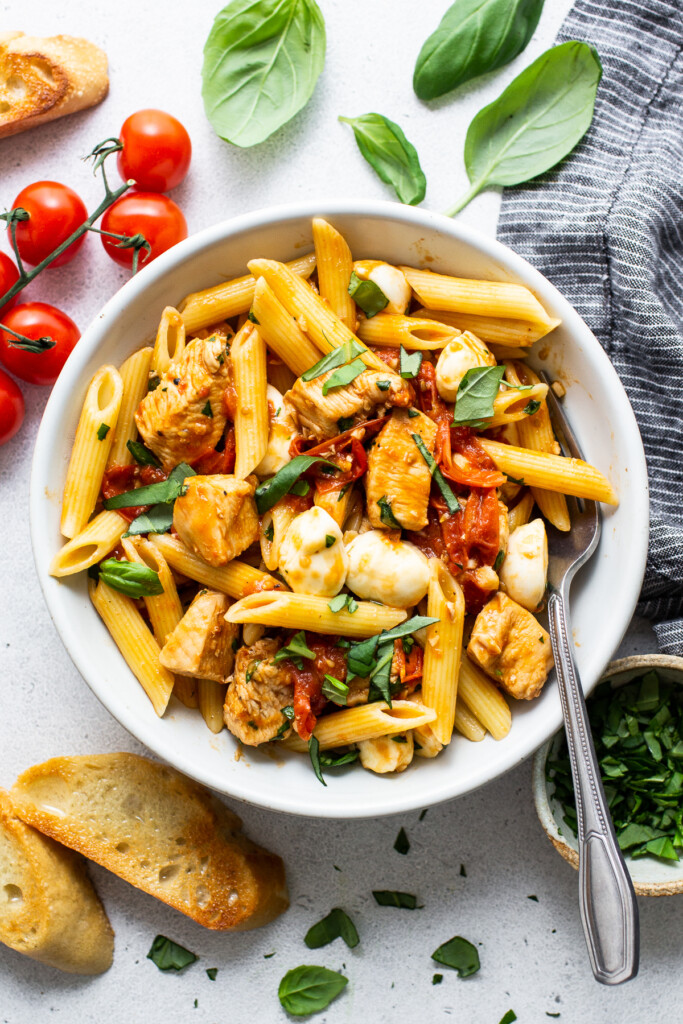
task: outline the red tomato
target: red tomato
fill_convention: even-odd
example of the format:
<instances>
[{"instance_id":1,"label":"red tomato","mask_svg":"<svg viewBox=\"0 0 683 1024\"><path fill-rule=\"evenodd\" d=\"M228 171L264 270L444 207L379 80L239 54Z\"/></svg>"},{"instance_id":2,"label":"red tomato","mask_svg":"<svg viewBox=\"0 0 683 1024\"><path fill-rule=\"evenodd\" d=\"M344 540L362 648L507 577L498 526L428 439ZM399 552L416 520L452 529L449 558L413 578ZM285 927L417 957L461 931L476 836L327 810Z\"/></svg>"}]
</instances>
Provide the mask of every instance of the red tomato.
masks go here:
<instances>
[{"instance_id":1,"label":"red tomato","mask_svg":"<svg viewBox=\"0 0 683 1024\"><path fill-rule=\"evenodd\" d=\"M134 179L139 188L147 191L160 192L168 191L180 184L188 172L192 150L190 138L185 128L177 119L162 111L154 109L145 109L128 116L121 129L120 140L123 145L117 156L118 170L124 180Z\"/></svg>"},{"instance_id":2,"label":"red tomato","mask_svg":"<svg viewBox=\"0 0 683 1024\"><path fill-rule=\"evenodd\" d=\"M16 222L16 241L21 258L30 265L37 265L72 234L87 218L87 210L79 196L68 186L53 181L41 181L32 184L23 189L15 199L13 208L21 207L30 214L29 220ZM61 266L72 260L83 243L85 234L68 247L50 266Z\"/></svg>"},{"instance_id":3,"label":"red tomato","mask_svg":"<svg viewBox=\"0 0 683 1024\"><path fill-rule=\"evenodd\" d=\"M41 385L52 385L56 380L68 356L80 337L80 331L71 318L54 306L39 302L29 302L18 305L7 314L0 323L0 362L17 377L29 383ZM53 347L41 352L30 352L14 344L17 339L1 329L4 325L32 340L49 337L56 343Z\"/></svg>"},{"instance_id":4,"label":"red tomato","mask_svg":"<svg viewBox=\"0 0 683 1024\"><path fill-rule=\"evenodd\" d=\"M24 400L21 391L14 381L4 371L0 370L0 445L4 444L12 438L20 428L24 418L25 410Z\"/></svg>"},{"instance_id":5,"label":"red tomato","mask_svg":"<svg viewBox=\"0 0 683 1024\"><path fill-rule=\"evenodd\" d=\"M15 283L19 277L19 272L14 262L5 254L0 251L0 296L4 295ZM13 296L4 306L0 307L0 317L9 310L17 301L17 296Z\"/></svg>"},{"instance_id":6,"label":"red tomato","mask_svg":"<svg viewBox=\"0 0 683 1024\"><path fill-rule=\"evenodd\" d=\"M102 230L121 235L133 236L138 233L142 234L151 246L151 252L141 249L139 259L139 265L144 265L187 237L187 225L181 209L168 197L157 193L131 192L121 197L106 211L102 220ZM102 243L109 256L122 266L132 267L134 248L118 248L116 240L101 235Z\"/></svg>"}]
</instances>

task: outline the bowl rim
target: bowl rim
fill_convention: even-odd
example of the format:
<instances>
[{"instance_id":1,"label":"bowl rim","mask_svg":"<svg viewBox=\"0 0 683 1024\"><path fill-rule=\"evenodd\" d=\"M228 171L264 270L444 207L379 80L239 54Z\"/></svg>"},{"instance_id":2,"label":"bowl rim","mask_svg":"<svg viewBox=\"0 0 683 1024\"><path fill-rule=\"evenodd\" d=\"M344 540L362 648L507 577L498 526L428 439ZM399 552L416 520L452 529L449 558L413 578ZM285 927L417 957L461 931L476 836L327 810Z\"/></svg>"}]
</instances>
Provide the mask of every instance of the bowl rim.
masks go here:
<instances>
[{"instance_id":1,"label":"bowl rim","mask_svg":"<svg viewBox=\"0 0 683 1024\"><path fill-rule=\"evenodd\" d=\"M535 808L541 825L549 840L560 855L574 868L578 871L579 863L578 852L568 844L557 828L557 823L550 806L545 775L545 766L549 753L556 738L559 733L555 733L538 750L534 756L532 772L532 785ZM599 681L614 680L615 676L661 668L667 668L680 673L680 684L683 685L683 657L656 653L631 656L613 661L608 666ZM637 895L656 897L683 893L683 872L678 880L655 882L632 881ZM629 680L625 678L615 682L615 689L625 685ZM627 855L624 860L628 864L630 859Z\"/></svg>"},{"instance_id":2,"label":"bowl rim","mask_svg":"<svg viewBox=\"0 0 683 1024\"><path fill-rule=\"evenodd\" d=\"M531 288L551 296L552 304L572 335L573 343L588 347L602 377L608 380L625 447L629 450L629 477L637 482L630 508L642 527L635 539L620 590L621 608L629 610L621 622L612 616L605 627L611 639L605 653L605 662L621 641L637 603L645 569L649 514L647 471L644 452L636 420L625 391L605 351L575 309L550 281L527 261L497 239L437 213L388 201L321 199L274 206L229 218L194 234L165 253L124 284L94 318L70 356L48 400L36 439L30 483L30 532L36 570L51 617L73 663L96 696L125 729L159 757L200 782L228 796L272 810L305 816L338 818L367 817L404 812L443 802L474 790L510 770L532 755L539 739L537 735L518 749L513 757L494 773L482 766L462 789L454 773L423 794L408 796L393 786L380 796L340 808L319 804L313 809L284 786L274 787L267 797L252 793L247 779L228 778L195 763L191 751L181 750L138 716L88 674L87 659L62 605L51 597L46 567L40 564L39 554L44 503L44 483L51 434L58 429L71 389L77 385L88 362L107 333L111 322L133 301L172 270L202 250L231 237L265 226L287 227L289 223L318 216L366 217L413 226L418 231L433 231L472 247L501 268L501 273L523 281ZM559 701L544 730L555 732L561 721Z\"/></svg>"}]
</instances>

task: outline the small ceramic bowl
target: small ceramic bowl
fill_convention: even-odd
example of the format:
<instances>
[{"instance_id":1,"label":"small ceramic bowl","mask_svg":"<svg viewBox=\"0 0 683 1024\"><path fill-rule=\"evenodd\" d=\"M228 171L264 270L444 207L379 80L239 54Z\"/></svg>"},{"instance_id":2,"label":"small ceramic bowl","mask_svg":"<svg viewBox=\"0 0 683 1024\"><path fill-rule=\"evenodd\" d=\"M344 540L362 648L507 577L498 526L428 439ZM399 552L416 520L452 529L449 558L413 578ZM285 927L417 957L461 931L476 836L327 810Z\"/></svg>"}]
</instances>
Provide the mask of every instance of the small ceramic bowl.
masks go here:
<instances>
[{"instance_id":1,"label":"small ceramic bowl","mask_svg":"<svg viewBox=\"0 0 683 1024\"><path fill-rule=\"evenodd\" d=\"M554 785L546 779L546 765L549 755L554 755L559 747L563 733L559 732L539 748L534 758L533 769L533 789L535 805L540 822L554 847L567 862L578 870L578 846L576 836L564 821L562 807L553 797ZM676 863L664 861L648 856L632 860L627 856L625 860L633 881L636 894L646 896L662 896L683 893L683 858ZM663 680L683 685L683 658L657 654L649 654L625 658L611 663L600 681L611 680L614 687L619 687L654 669Z\"/></svg>"}]
</instances>

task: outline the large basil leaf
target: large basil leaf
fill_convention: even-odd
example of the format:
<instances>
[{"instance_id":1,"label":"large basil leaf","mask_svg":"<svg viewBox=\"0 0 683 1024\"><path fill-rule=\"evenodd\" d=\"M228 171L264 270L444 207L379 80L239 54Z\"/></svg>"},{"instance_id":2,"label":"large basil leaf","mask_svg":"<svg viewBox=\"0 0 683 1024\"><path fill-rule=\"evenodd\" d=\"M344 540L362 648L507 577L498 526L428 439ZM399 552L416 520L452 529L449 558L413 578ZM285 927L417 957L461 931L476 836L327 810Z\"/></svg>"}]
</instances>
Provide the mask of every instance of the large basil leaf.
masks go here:
<instances>
[{"instance_id":1,"label":"large basil leaf","mask_svg":"<svg viewBox=\"0 0 683 1024\"><path fill-rule=\"evenodd\" d=\"M547 51L517 77L494 102L481 110L470 123L465 141L465 163L471 187L447 213L452 216L459 212L484 188L490 185L516 185L536 177L553 167L577 145L590 126L597 89L602 73L599 57L594 48L582 42L569 41Z\"/></svg>"},{"instance_id":2,"label":"large basil leaf","mask_svg":"<svg viewBox=\"0 0 683 1024\"><path fill-rule=\"evenodd\" d=\"M456 0L448 10L437 28L424 43L417 59L413 80L414 91L422 100L431 100L482 74L501 67L512 60L525 49L535 30L543 7L544 0Z\"/></svg>"},{"instance_id":3,"label":"large basil leaf","mask_svg":"<svg viewBox=\"0 0 683 1024\"><path fill-rule=\"evenodd\" d=\"M383 181L392 186L401 202L410 205L418 204L424 199L426 190L426 180L420 164L417 152L398 125L389 119L378 113L368 113L355 118L339 117L340 121L350 124L353 129L358 146L363 156Z\"/></svg>"},{"instance_id":4,"label":"large basil leaf","mask_svg":"<svg viewBox=\"0 0 683 1024\"><path fill-rule=\"evenodd\" d=\"M281 980L278 990L278 995L282 1006L290 1014L296 1016L305 1016L325 1009L347 984L348 980L345 976L321 966L309 965L302 965L287 972Z\"/></svg>"},{"instance_id":5,"label":"large basil leaf","mask_svg":"<svg viewBox=\"0 0 683 1024\"><path fill-rule=\"evenodd\" d=\"M263 141L295 115L309 100L324 64L326 44L324 19L315 0L232 0L217 15L204 48L203 83L202 94L206 113L216 133L222 138L241 147L249 147Z\"/></svg>"}]
</instances>

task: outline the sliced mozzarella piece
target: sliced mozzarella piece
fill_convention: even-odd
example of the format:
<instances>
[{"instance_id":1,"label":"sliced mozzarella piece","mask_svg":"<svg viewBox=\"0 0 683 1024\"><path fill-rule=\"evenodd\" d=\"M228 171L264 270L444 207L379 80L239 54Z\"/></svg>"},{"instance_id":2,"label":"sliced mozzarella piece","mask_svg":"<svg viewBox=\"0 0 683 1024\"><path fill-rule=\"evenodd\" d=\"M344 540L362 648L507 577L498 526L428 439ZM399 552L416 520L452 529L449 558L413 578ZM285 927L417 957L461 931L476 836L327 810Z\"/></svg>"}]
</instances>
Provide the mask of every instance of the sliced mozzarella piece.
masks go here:
<instances>
[{"instance_id":1,"label":"sliced mozzarella piece","mask_svg":"<svg viewBox=\"0 0 683 1024\"><path fill-rule=\"evenodd\" d=\"M446 343L440 354L436 366L436 377L437 389L441 397L446 401L451 402L455 401L459 384L467 371L476 367L496 365L496 359L485 344L468 331Z\"/></svg>"},{"instance_id":2,"label":"sliced mozzarella piece","mask_svg":"<svg viewBox=\"0 0 683 1024\"><path fill-rule=\"evenodd\" d=\"M361 765L366 769L377 773L400 772L405 770L413 759L414 746L412 732L409 731L403 735L390 737L386 736L358 742Z\"/></svg>"},{"instance_id":3,"label":"sliced mozzarella piece","mask_svg":"<svg viewBox=\"0 0 683 1024\"><path fill-rule=\"evenodd\" d=\"M429 583L429 571L427 558L413 544L396 539L385 530L369 530L354 538L348 546L349 566L346 585L359 597L379 601L385 604L403 608L416 604L426 594Z\"/></svg>"},{"instance_id":4,"label":"sliced mozzarella piece","mask_svg":"<svg viewBox=\"0 0 683 1024\"><path fill-rule=\"evenodd\" d=\"M386 263L379 263L367 275L368 279L377 285L387 298L389 302L382 312L396 314L404 314L409 306L411 298L411 288L402 271Z\"/></svg>"},{"instance_id":5,"label":"sliced mozzarella piece","mask_svg":"<svg viewBox=\"0 0 683 1024\"><path fill-rule=\"evenodd\" d=\"M314 506L293 519L280 547L279 568L293 592L332 597L336 595L345 583L350 558L343 544L341 530L332 517L322 508Z\"/></svg>"},{"instance_id":6,"label":"sliced mozzarella piece","mask_svg":"<svg viewBox=\"0 0 683 1024\"><path fill-rule=\"evenodd\" d=\"M288 448L296 432L296 427L287 411L281 394L274 386L267 384L267 403L272 404L275 414L270 422L268 448L263 458L254 471L260 477L267 477L276 473L292 459Z\"/></svg>"},{"instance_id":7,"label":"sliced mozzarella piece","mask_svg":"<svg viewBox=\"0 0 683 1024\"><path fill-rule=\"evenodd\" d=\"M543 520L539 518L516 528L509 536L506 556L500 570L500 579L509 597L530 611L535 611L543 599L546 587L548 562L547 536Z\"/></svg>"}]
</instances>

